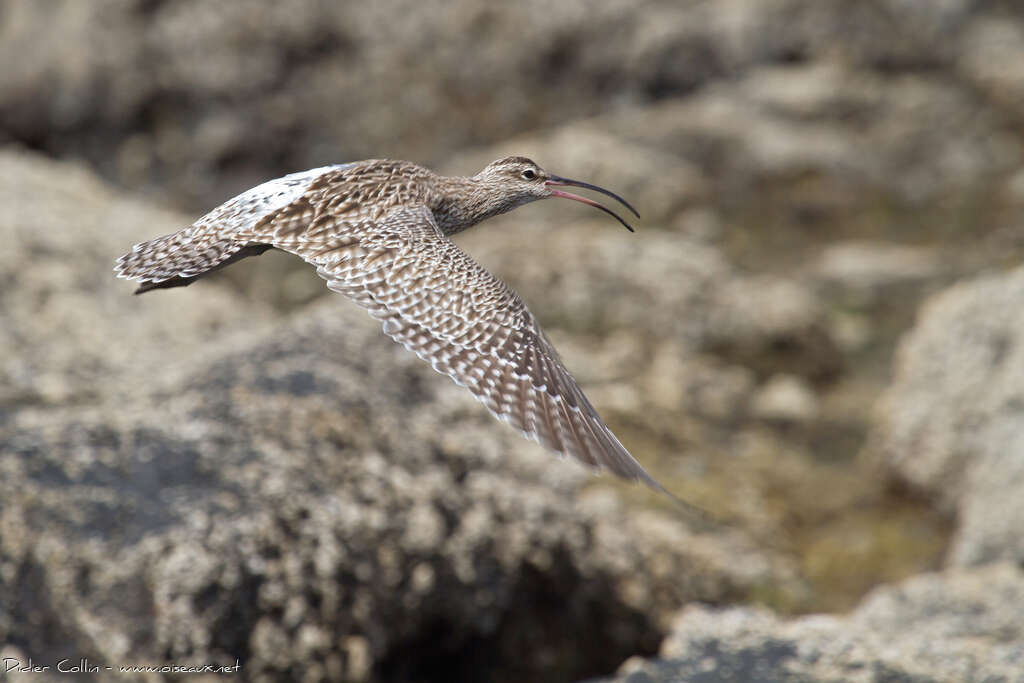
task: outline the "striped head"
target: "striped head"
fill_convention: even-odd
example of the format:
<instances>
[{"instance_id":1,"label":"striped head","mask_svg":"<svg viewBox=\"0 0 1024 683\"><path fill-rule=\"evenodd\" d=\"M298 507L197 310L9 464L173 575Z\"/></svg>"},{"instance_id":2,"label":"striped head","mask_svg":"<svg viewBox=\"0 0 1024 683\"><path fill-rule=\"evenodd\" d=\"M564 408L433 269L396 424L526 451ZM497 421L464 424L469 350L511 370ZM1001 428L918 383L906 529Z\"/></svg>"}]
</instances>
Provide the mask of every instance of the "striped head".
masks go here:
<instances>
[{"instance_id":1,"label":"striped head","mask_svg":"<svg viewBox=\"0 0 1024 683\"><path fill-rule=\"evenodd\" d=\"M552 197L560 197L582 202L599 209L613 216L629 230L633 230L620 216L606 207L592 200L554 188L561 186L572 186L584 188L604 194L618 201L639 217L635 209L620 196L602 187L548 173L532 160L516 155L493 161L472 179L489 197L487 217L506 212L529 202Z\"/></svg>"}]
</instances>

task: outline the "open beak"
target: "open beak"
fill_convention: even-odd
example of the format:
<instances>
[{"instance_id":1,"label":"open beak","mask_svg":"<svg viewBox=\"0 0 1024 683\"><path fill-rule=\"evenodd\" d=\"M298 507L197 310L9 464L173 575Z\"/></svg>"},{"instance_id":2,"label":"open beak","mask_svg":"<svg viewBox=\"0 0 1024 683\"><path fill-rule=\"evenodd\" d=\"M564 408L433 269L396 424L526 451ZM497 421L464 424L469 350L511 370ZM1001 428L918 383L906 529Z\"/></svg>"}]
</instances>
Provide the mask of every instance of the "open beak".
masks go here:
<instances>
[{"instance_id":1,"label":"open beak","mask_svg":"<svg viewBox=\"0 0 1024 683\"><path fill-rule=\"evenodd\" d=\"M584 182L551 175L545 182L545 186L575 186L599 192L616 200L626 207L639 218L639 214L628 202L618 195L604 188ZM553 189L551 191L553 196L561 197L581 202L597 208L613 216L632 233L634 229L622 218L611 210L597 202L575 194Z\"/></svg>"}]
</instances>

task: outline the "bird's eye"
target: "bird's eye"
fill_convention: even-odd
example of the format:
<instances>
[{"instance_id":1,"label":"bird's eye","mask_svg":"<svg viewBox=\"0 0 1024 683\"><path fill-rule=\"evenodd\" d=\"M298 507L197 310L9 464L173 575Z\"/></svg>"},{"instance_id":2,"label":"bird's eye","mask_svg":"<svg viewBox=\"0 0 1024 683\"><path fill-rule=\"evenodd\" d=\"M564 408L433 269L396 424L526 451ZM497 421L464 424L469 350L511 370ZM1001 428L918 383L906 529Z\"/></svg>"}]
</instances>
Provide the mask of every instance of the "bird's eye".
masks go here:
<instances>
[{"instance_id":1,"label":"bird's eye","mask_svg":"<svg viewBox=\"0 0 1024 683\"><path fill-rule=\"evenodd\" d=\"M537 177L537 173L532 169L528 168L521 172L521 177L527 180L532 180Z\"/></svg>"}]
</instances>

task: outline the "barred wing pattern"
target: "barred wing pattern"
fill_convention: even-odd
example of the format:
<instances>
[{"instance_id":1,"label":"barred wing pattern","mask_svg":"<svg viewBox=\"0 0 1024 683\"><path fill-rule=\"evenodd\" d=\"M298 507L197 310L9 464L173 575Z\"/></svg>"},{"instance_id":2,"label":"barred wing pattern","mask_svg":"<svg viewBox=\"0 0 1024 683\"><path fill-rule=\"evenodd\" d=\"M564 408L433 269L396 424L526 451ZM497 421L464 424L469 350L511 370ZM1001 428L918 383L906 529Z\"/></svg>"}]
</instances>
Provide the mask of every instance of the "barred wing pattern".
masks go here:
<instances>
[{"instance_id":1,"label":"barred wing pattern","mask_svg":"<svg viewBox=\"0 0 1024 683\"><path fill-rule=\"evenodd\" d=\"M382 322L384 332L474 394L494 415L545 446L589 465L661 489L606 426L560 360L555 350L520 297L507 285L484 269L440 231L429 208L421 206L399 207L377 220L318 211L303 211L293 207L266 222L252 238L296 254L315 265L330 289L348 296ZM297 212L306 220L295 220Z\"/></svg>"}]
</instances>

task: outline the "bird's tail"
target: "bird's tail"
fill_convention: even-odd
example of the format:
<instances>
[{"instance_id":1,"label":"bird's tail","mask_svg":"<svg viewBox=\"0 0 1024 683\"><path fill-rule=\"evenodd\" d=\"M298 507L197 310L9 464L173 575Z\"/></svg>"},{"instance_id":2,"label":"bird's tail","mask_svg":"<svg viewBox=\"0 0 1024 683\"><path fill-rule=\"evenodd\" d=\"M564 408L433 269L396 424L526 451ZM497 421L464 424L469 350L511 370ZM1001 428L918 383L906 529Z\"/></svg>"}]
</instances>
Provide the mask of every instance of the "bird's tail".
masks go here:
<instances>
[{"instance_id":1,"label":"bird's tail","mask_svg":"<svg viewBox=\"0 0 1024 683\"><path fill-rule=\"evenodd\" d=\"M130 252L120 257L114 269L118 277L139 282L138 294L154 289L185 286L205 275L246 257L260 254L269 249L271 245L250 243L232 239L213 229L194 225L184 230L135 245Z\"/></svg>"}]
</instances>

